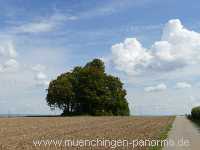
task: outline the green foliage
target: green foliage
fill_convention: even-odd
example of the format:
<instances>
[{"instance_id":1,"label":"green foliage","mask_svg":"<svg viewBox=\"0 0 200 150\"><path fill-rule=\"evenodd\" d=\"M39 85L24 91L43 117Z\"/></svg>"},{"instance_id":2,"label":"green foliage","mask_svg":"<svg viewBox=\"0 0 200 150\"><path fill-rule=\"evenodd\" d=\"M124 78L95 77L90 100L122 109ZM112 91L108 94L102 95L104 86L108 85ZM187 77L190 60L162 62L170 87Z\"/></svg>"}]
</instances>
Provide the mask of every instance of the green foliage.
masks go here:
<instances>
[{"instance_id":1,"label":"green foliage","mask_svg":"<svg viewBox=\"0 0 200 150\"><path fill-rule=\"evenodd\" d=\"M200 106L196 107L194 107L191 112L191 118L196 120L200 120Z\"/></svg>"},{"instance_id":2,"label":"green foliage","mask_svg":"<svg viewBox=\"0 0 200 150\"><path fill-rule=\"evenodd\" d=\"M71 72L64 73L59 76L55 80L51 81L48 89L48 93L46 99L49 106L53 109L58 108L64 111L62 115L129 115L129 110L128 103L125 97L127 92L123 89L123 85L119 78L109 75L105 74L105 67L103 62L98 59L94 59L93 61L89 62L83 67L78 66L74 68Z\"/></svg>"}]
</instances>

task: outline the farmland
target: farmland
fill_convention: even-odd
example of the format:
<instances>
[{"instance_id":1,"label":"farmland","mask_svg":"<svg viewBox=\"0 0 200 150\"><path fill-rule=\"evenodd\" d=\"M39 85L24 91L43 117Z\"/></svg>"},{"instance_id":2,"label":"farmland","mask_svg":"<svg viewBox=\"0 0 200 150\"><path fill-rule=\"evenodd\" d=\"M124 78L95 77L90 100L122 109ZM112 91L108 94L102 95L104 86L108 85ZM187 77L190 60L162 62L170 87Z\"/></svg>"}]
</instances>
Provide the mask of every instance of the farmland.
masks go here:
<instances>
[{"instance_id":1,"label":"farmland","mask_svg":"<svg viewBox=\"0 0 200 150\"><path fill-rule=\"evenodd\" d=\"M51 149L57 150L58 149L77 149L77 147L65 147L62 142L61 145L57 145L53 144L44 146L44 144L38 145L34 145L34 142L40 140L59 140L66 139L64 140L75 139L85 139L89 140L98 139L106 139L110 140L115 139L124 139L128 140L141 139L145 139L149 138L151 139L155 139L159 138L162 133L165 129L171 125L174 119L173 117L87 117L82 117L29 117L7 118L0 118L0 149L7 150L21 150L26 149L30 150ZM111 149L107 146L105 147L94 147L91 149ZM137 147L134 149L149 149L146 147ZM90 149L86 146L80 149ZM124 146L124 149L131 149L130 145L129 148ZM117 147L114 149L122 149L122 147Z\"/></svg>"}]
</instances>

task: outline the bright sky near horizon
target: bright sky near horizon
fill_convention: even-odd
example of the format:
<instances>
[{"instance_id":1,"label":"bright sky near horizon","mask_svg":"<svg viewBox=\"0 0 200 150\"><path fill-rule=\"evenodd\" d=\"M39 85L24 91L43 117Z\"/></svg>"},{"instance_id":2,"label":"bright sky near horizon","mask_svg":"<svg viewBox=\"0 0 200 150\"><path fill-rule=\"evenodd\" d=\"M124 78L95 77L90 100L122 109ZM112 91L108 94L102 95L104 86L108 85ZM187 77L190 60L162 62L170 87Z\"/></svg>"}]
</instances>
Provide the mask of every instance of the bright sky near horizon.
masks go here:
<instances>
[{"instance_id":1,"label":"bright sky near horizon","mask_svg":"<svg viewBox=\"0 0 200 150\"><path fill-rule=\"evenodd\" d=\"M50 80L54 79L59 74L68 71L77 65L83 65L94 58L100 58L104 60L106 65L106 72L120 77L127 91L127 97L131 110L131 114L144 115L159 115L182 114L188 113L193 106L200 105L200 18L199 14L200 6L200 2L196 0L191 1L175 0L169 0L165 1L157 0L90 0L86 1L76 0L5 0L0 0L0 114L14 113L15 114L54 114L46 104L45 98L46 94L46 89Z\"/></svg>"}]
</instances>

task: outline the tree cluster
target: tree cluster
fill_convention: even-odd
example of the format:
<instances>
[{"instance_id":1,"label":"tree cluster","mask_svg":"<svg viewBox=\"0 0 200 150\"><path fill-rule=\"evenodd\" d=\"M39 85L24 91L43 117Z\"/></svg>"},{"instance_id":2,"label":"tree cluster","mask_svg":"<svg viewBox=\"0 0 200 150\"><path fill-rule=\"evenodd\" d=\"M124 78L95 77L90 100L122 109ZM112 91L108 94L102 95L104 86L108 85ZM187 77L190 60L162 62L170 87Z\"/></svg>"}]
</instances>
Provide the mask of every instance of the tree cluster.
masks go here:
<instances>
[{"instance_id":1,"label":"tree cluster","mask_svg":"<svg viewBox=\"0 0 200 150\"><path fill-rule=\"evenodd\" d=\"M129 115L129 110L128 103L125 97L126 95L126 91L123 87L123 85L119 78L111 75L107 75L105 72L105 67L103 62L98 59L94 59L93 61L89 62L83 67L78 66L74 68L71 72L67 72L60 75L55 80L51 81L47 90L48 91L46 99L49 106L53 109L58 108L63 111L62 115L121 115Z\"/></svg>"}]
</instances>

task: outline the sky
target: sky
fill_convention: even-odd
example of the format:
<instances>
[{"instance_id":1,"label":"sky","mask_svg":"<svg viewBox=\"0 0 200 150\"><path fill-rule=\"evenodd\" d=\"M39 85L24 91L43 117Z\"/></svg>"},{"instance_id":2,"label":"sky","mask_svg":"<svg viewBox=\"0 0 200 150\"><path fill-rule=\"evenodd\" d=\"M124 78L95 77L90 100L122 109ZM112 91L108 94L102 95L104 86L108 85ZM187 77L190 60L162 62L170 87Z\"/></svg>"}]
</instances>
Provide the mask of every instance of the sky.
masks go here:
<instances>
[{"instance_id":1,"label":"sky","mask_svg":"<svg viewBox=\"0 0 200 150\"><path fill-rule=\"evenodd\" d=\"M90 0L86 1L78 0L10 0L6 1L0 0L0 114L57 114L61 111L51 111L47 105L45 98L47 93L46 90L50 81L56 78L57 75L69 71L74 67L78 65L83 65L87 62L95 58L101 58L105 63L107 73L120 77L127 92L127 97L132 115L165 115L184 114L189 113L192 107L200 105L200 18L199 14L200 6L200 2L196 0L190 1L184 0L169 0L165 1L157 0Z\"/></svg>"}]
</instances>

